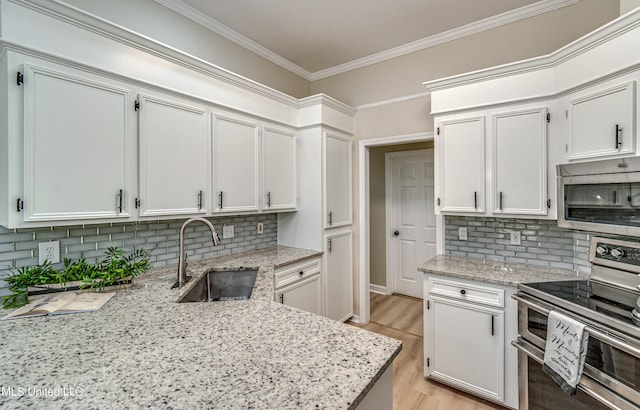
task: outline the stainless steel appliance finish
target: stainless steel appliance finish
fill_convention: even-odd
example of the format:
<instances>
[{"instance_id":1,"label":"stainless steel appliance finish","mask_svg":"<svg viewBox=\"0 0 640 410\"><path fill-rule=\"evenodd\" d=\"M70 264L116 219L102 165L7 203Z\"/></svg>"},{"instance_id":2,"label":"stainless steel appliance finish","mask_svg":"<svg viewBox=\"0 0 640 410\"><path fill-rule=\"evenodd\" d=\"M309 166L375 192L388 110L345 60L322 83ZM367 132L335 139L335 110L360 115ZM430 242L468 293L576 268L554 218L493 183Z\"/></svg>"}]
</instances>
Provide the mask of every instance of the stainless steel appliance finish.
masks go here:
<instances>
[{"instance_id":1,"label":"stainless steel appliance finish","mask_svg":"<svg viewBox=\"0 0 640 410\"><path fill-rule=\"evenodd\" d=\"M519 350L519 385L521 410L569 408L574 409L640 409L640 327L634 322L632 313L640 296L638 289L640 266L640 243L595 237L591 239L590 256L592 275L590 280L581 280L524 284L518 285L518 294L514 296L518 303L518 340L511 343ZM584 323L589 337L586 362L576 396L566 396L543 371L542 367L547 331L548 314L552 309Z\"/></svg>"},{"instance_id":2,"label":"stainless steel appliance finish","mask_svg":"<svg viewBox=\"0 0 640 410\"><path fill-rule=\"evenodd\" d=\"M640 236L640 156L620 159L595 161L561 165L557 165L558 185L558 226L567 228L627 235Z\"/></svg>"}]
</instances>

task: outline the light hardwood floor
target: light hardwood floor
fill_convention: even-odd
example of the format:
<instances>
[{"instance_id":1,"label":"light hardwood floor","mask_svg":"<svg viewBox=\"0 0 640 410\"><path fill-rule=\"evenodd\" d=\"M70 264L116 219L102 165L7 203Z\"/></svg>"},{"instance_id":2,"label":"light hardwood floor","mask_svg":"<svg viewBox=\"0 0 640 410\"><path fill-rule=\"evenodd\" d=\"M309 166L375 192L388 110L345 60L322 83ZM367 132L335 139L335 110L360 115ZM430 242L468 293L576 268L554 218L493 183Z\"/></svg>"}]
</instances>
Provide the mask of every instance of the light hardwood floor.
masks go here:
<instances>
[{"instance_id":1,"label":"light hardwood floor","mask_svg":"<svg viewBox=\"0 0 640 410\"><path fill-rule=\"evenodd\" d=\"M422 409L437 410L478 410L499 409L504 410L504 408L489 402L461 392L444 385L425 379L423 373L423 315L422 300L396 294L388 296L371 293L371 321L366 325L351 324L365 329L394 338L402 340L403 344L402 350L393 365L394 378L393 382L394 410Z\"/></svg>"}]
</instances>

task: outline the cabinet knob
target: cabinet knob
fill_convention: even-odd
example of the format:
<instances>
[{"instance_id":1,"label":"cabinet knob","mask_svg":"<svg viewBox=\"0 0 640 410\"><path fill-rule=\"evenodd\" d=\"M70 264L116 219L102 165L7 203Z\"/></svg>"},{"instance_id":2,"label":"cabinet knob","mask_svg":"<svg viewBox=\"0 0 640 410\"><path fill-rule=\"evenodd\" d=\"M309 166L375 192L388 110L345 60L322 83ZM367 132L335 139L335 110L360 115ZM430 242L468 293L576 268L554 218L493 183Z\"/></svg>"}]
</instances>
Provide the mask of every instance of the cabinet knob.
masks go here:
<instances>
[{"instance_id":1,"label":"cabinet knob","mask_svg":"<svg viewBox=\"0 0 640 410\"><path fill-rule=\"evenodd\" d=\"M464 295L466 294L466 290L465 289L461 289L460 292L463 296Z\"/></svg>"},{"instance_id":2,"label":"cabinet knob","mask_svg":"<svg viewBox=\"0 0 640 410\"><path fill-rule=\"evenodd\" d=\"M300 271L299 274L301 277L304 273L304 271Z\"/></svg>"}]
</instances>

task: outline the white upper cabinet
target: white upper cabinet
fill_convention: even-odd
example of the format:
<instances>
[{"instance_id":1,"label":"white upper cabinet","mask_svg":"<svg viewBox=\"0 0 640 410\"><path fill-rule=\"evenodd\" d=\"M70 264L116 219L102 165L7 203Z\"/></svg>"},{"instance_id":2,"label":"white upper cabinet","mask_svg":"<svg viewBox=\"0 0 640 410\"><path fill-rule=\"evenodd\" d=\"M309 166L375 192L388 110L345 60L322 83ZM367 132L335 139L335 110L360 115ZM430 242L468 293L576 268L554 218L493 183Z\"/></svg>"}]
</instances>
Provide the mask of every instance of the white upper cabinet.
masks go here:
<instances>
[{"instance_id":1,"label":"white upper cabinet","mask_svg":"<svg viewBox=\"0 0 640 410\"><path fill-rule=\"evenodd\" d=\"M436 208L443 212L484 213L485 193L485 120L483 115L456 119L437 121L436 148L439 154L439 184Z\"/></svg>"},{"instance_id":2,"label":"white upper cabinet","mask_svg":"<svg viewBox=\"0 0 640 410\"><path fill-rule=\"evenodd\" d=\"M262 153L263 175L263 184L262 209L266 211L275 210L294 210L296 206L296 138L294 131L284 130L268 126L265 126L263 130Z\"/></svg>"},{"instance_id":3,"label":"white upper cabinet","mask_svg":"<svg viewBox=\"0 0 640 410\"><path fill-rule=\"evenodd\" d=\"M130 153L126 142L131 139L130 122L133 111L128 92L122 88L68 71L64 73L48 69L25 65L24 82L24 197L18 200L18 211L24 212L24 220L30 222L113 218L112 219L128 218L130 214L129 200L134 194L131 190L131 179L127 173Z\"/></svg>"},{"instance_id":4,"label":"white upper cabinet","mask_svg":"<svg viewBox=\"0 0 640 410\"><path fill-rule=\"evenodd\" d=\"M140 208L140 216L149 216L193 214L202 214L206 212L207 204L206 197L210 194L208 174L209 143L208 123L205 110L189 105L179 100L140 95L138 99L139 105L139 163L140 195L135 202L135 206Z\"/></svg>"},{"instance_id":5,"label":"white upper cabinet","mask_svg":"<svg viewBox=\"0 0 640 410\"><path fill-rule=\"evenodd\" d=\"M348 225L352 224L351 205L352 192L351 185L351 159L352 155L351 138L341 136L336 134L325 132L323 140L324 146L323 167L325 171L324 186L324 224L325 228L330 228Z\"/></svg>"},{"instance_id":6,"label":"white upper cabinet","mask_svg":"<svg viewBox=\"0 0 640 410\"><path fill-rule=\"evenodd\" d=\"M260 162L259 147L260 127L258 123L247 119L213 114L213 157L212 162L214 187L213 208L214 212L254 212L259 210L259 176Z\"/></svg>"},{"instance_id":7,"label":"white upper cabinet","mask_svg":"<svg viewBox=\"0 0 640 410\"><path fill-rule=\"evenodd\" d=\"M569 141L567 148L567 160L574 160L621 155L629 155L635 153L635 80L619 85L602 89L592 88L587 91L571 97L568 112L570 123Z\"/></svg>"},{"instance_id":8,"label":"white upper cabinet","mask_svg":"<svg viewBox=\"0 0 640 410\"><path fill-rule=\"evenodd\" d=\"M496 113L492 115L493 169L493 213L537 215L547 215L547 180L547 108L537 108Z\"/></svg>"}]
</instances>

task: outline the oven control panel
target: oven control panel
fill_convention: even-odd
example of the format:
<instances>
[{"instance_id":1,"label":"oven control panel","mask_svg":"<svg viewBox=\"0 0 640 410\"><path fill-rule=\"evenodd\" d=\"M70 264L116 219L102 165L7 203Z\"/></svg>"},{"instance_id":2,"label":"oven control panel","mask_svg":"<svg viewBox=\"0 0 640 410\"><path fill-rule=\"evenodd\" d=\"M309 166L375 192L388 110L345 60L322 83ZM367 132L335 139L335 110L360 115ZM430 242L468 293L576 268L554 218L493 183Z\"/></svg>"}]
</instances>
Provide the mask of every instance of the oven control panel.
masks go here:
<instances>
[{"instance_id":1,"label":"oven control panel","mask_svg":"<svg viewBox=\"0 0 640 410\"><path fill-rule=\"evenodd\" d=\"M640 273L640 242L624 241L607 238L597 237L592 237L591 242L589 261L595 265L599 265L633 272Z\"/></svg>"}]
</instances>

